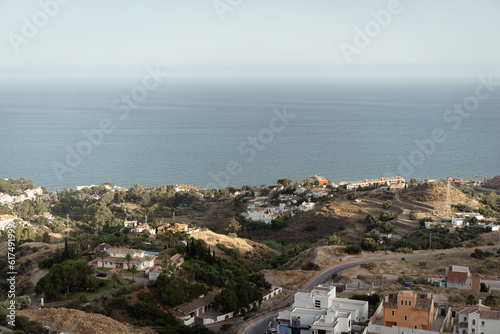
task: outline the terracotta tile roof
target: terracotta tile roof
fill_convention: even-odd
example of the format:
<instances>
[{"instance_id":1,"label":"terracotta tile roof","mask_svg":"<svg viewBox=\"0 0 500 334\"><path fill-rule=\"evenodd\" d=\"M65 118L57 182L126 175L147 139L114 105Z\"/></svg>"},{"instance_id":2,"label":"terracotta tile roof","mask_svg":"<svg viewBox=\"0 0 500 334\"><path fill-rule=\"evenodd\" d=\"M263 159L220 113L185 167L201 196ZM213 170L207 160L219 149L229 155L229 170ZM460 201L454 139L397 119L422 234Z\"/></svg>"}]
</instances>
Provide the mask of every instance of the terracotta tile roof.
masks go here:
<instances>
[{"instance_id":1,"label":"terracotta tile roof","mask_svg":"<svg viewBox=\"0 0 500 334\"><path fill-rule=\"evenodd\" d=\"M385 292L384 297L383 307L386 307L397 308L397 298L398 292Z\"/></svg>"},{"instance_id":2,"label":"terracotta tile roof","mask_svg":"<svg viewBox=\"0 0 500 334\"><path fill-rule=\"evenodd\" d=\"M204 306L208 305L212 303L216 295L218 295L218 291L213 290L209 292L204 296L202 298L198 298L194 300L191 302L184 303L176 307L175 309L183 313L188 314L189 314Z\"/></svg>"},{"instance_id":3,"label":"terracotta tile roof","mask_svg":"<svg viewBox=\"0 0 500 334\"><path fill-rule=\"evenodd\" d=\"M491 310L490 307L482 305L473 305L475 306L470 306L462 308L460 311L457 312L460 314L465 314L472 313L478 311L489 311Z\"/></svg>"},{"instance_id":4,"label":"terracotta tile roof","mask_svg":"<svg viewBox=\"0 0 500 334\"><path fill-rule=\"evenodd\" d=\"M416 306L413 308L416 310L424 310L429 311L432 309L433 303L433 299L428 297L427 294L419 294L417 295Z\"/></svg>"},{"instance_id":5,"label":"terracotta tile roof","mask_svg":"<svg viewBox=\"0 0 500 334\"><path fill-rule=\"evenodd\" d=\"M500 311L492 311L481 310L479 311L475 312L479 314L481 318L490 319L500 319Z\"/></svg>"},{"instance_id":6,"label":"terracotta tile roof","mask_svg":"<svg viewBox=\"0 0 500 334\"><path fill-rule=\"evenodd\" d=\"M456 272L452 270L453 268L453 266L449 266L447 281L456 282L466 282L468 274L465 272Z\"/></svg>"}]
</instances>

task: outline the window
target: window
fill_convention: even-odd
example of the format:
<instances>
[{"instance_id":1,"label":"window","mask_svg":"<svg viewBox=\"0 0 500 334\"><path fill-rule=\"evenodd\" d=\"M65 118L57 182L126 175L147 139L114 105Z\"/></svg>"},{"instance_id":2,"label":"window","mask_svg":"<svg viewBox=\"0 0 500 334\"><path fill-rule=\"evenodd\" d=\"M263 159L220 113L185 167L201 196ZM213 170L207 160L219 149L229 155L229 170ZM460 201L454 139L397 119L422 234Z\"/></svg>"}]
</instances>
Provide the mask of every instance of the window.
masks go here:
<instances>
[{"instance_id":1,"label":"window","mask_svg":"<svg viewBox=\"0 0 500 334\"><path fill-rule=\"evenodd\" d=\"M404 301L402 299L401 301L401 305L404 305Z\"/></svg>"},{"instance_id":2,"label":"window","mask_svg":"<svg viewBox=\"0 0 500 334\"><path fill-rule=\"evenodd\" d=\"M315 308L321 308L321 301L319 300L315 300Z\"/></svg>"},{"instance_id":3,"label":"window","mask_svg":"<svg viewBox=\"0 0 500 334\"><path fill-rule=\"evenodd\" d=\"M405 321L407 321L407 315L404 316Z\"/></svg>"},{"instance_id":4,"label":"window","mask_svg":"<svg viewBox=\"0 0 500 334\"><path fill-rule=\"evenodd\" d=\"M481 321L481 326L485 326L485 322L483 321Z\"/></svg>"},{"instance_id":5,"label":"window","mask_svg":"<svg viewBox=\"0 0 500 334\"><path fill-rule=\"evenodd\" d=\"M417 329L418 327L418 325L415 325L414 328Z\"/></svg>"},{"instance_id":6,"label":"window","mask_svg":"<svg viewBox=\"0 0 500 334\"><path fill-rule=\"evenodd\" d=\"M406 299L405 301L405 306L407 306L408 305L408 301Z\"/></svg>"},{"instance_id":7,"label":"window","mask_svg":"<svg viewBox=\"0 0 500 334\"><path fill-rule=\"evenodd\" d=\"M392 311L392 316L394 316L395 315L395 311L393 309Z\"/></svg>"},{"instance_id":8,"label":"window","mask_svg":"<svg viewBox=\"0 0 500 334\"><path fill-rule=\"evenodd\" d=\"M475 329L472 329L472 333L475 333Z\"/></svg>"},{"instance_id":9,"label":"window","mask_svg":"<svg viewBox=\"0 0 500 334\"><path fill-rule=\"evenodd\" d=\"M475 325L475 319L472 320L472 325Z\"/></svg>"},{"instance_id":10,"label":"window","mask_svg":"<svg viewBox=\"0 0 500 334\"><path fill-rule=\"evenodd\" d=\"M464 322L467 321L467 317L465 315L464 320Z\"/></svg>"},{"instance_id":11,"label":"window","mask_svg":"<svg viewBox=\"0 0 500 334\"><path fill-rule=\"evenodd\" d=\"M411 306L411 299L409 302L409 306Z\"/></svg>"}]
</instances>

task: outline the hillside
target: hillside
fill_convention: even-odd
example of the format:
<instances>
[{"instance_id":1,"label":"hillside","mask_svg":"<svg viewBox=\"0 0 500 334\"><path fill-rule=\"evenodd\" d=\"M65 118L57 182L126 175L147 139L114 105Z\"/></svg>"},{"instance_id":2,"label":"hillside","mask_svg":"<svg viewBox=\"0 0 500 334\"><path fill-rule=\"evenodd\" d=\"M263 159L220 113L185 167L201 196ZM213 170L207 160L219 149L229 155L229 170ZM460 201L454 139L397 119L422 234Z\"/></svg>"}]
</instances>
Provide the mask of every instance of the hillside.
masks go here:
<instances>
[{"instance_id":1,"label":"hillside","mask_svg":"<svg viewBox=\"0 0 500 334\"><path fill-rule=\"evenodd\" d=\"M447 183L443 181L436 182L426 183L403 190L400 194L401 199L408 202L420 202L438 209L444 210L446 201L447 191ZM460 203L468 205L475 209L478 209L480 205L477 201L469 199L466 195L454 186L450 184L450 195L449 199L451 205L456 205Z\"/></svg>"},{"instance_id":2,"label":"hillside","mask_svg":"<svg viewBox=\"0 0 500 334\"><path fill-rule=\"evenodd\" d=\"M135 328L130 325L121 323L103 315L99 314L89 314L79 310L62 308L47 308L39 310L26 310L18 311L17 314L28 317L29 319L40 323L45 326L49 326L54 330L68 333L91 334L113 334L117 333L130 334L152 334L157 332L144 328Z\"/></svg>"},{"instance_id":3,"label":"hillside","mask_svg":"<svg viewBox=\"0 0 500 334\"><path fill-rule=\"evenodd\" d=\"M235 237L230 237L207 230L193 234L192 237L205 241L216 254L216 256L229 259L230 257L220 249L217 246L217 244L222 244L226 247L239 250L240 253L245 261L251 265L259 268L263 263L267 262L280 255L278 251L272 249L262 244L246 239Z\"/></svg>"},{"instance_id":4,"label":"hillside","mask_svg":"<svg viewBox=\"0 0 500 334\"><path fill-rule=\"evenodd\" d=\"M320 247L310 248L294 257L285 264L286 268L299 269L303 265L309 262L313 262L322 268L326 268L330 266L339 261L340 257L345 256L344 247L340 246L322 246Z\"/></svg>"}]
</instances>

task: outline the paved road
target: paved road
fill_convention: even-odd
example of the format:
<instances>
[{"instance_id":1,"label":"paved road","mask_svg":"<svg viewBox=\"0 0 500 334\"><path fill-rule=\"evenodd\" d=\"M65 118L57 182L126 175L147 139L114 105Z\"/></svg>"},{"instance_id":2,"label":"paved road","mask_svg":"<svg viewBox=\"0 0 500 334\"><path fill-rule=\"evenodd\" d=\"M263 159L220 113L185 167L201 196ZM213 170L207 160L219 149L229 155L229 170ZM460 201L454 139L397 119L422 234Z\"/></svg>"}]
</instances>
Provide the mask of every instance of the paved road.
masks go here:
<instances>
[{"instance_id":1,"label":"paved road","mask_svg":"<svg viewBox=\"0 0 500 334\"><path fill-rule=\"evenodd\" d=\"M441 253L456 253L473 251L474 250L466 248L462 249L444 250L431 253L413 254L401 256L386 256L379 258L370 258L355 260L358 258L352 257L346 257L343 259L351 262L340 264L327 269L318 274L303 286L304 289L311 289L320 284L328 282L330 279L332 274L336 274L353 267L366 263L379 261L383 261L388 259L395 260L401 259L402 257L409 258L416 258L429 257ZM273 318L278 316L278 312L271 312L256 318L239 329L237 333L240 334L264 334L267 329L267 325ZM499 246L489 246L485 247L477 247L483 249L492 248L496 248ZM281 304L283 307L293 296Z\"/></svg>"}]
</instances>

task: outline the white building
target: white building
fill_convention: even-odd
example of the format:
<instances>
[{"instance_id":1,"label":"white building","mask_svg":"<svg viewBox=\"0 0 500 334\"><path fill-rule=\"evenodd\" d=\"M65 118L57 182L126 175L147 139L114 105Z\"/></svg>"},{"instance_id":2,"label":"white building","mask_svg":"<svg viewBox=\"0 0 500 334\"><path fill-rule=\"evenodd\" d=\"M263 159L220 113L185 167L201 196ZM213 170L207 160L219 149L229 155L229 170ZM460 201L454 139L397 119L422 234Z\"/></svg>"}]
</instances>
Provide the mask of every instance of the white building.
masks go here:
<instances>
[{"instance_id":1,"label":"white building","mask_svg":"<svg viewBox=\"0 0 500 334\"><path fill-rule=\"evenodd\" d=\"M290 309L279 312L277 320L278 333L322 334L340 334L346 332L351 332L352 326L355 322L366 320L368 317L368 301L360 301L343 298L336 298L336 291L334 286L327 286L319 285L311 291L300 290L295 294L293 303Z\"/></svg>"},{"instance_id":2,"label":"white building","mask_svg":"<svg viewBox=\"0 0 500 334\"><path fill-rule=\"evenodd\" d=\"M138 225L138 222L136 221L124 221L124 227L127 228L133 228Z\"/></svg>"},{"instance_id":3,"label":"white building","mask_svg":"<svg viewBox=\"0 0 500 334\"><path fill-rule=\"evenodd\" d=\"M311 197L318 198L328 196L329 192L327 189L320 189L316 188L309 190L306 194L306 196Z\"/></svg>"},{"instance_id":4,"label":"white building","mask_svg":"<svg viewBox=\"0 0 500 334\"><path fill-rule=\"evenodd\" d=\"M267 205L267 197L259 197L252 200L249 200L247 204L247 208L254 208L259 207L265 205Z\"/></svg>"},{"instance_id":5,"label":"white building","mask_svg":"<svg viewBox=\"0 0 500 334\"><path fill-rule=\"evenodd\" d=\"M296 189L294 193L297 195L299 195L307 191L307 189L303 187L300 187Z\"/></svg>"},{"instance_id":6,"label":"white building","mask_svg":"<svg viewBox=\"0 0 500 334\"><path fill-rule=\"evenodd\" d=\"M301 203L298 209L301 211L306 212L311 210L314 209L315 205L315 203L311 202L310 203L306 202L302 202L304 203Z\"/></svg>"},{"instance_id":7,"label":"white building","mask_svg":"<svg viewBox=\"0 0 500 334\"><path fill-rule=\"evenodd\" d=\"M481 300L479 300L479 304L477 305L466 307L457 312L453 320L453 333L458 334L467 334L471 333L484 334L498 334L500 326L500 311L493 311L488 307L481 304Z\"/></svg>"},{"instance_id":8,"label":"white building","mask_svg":"<svg viewBox=\"0 0 500 334\"><path fill-rule=\"evenodd\" d=\"M143 270L150 267L154 267L154 260L156 257L155 255L145 254L144 250L131 249L127 248L110 248L106 250L110 255L104 259L104 268L113 268L117 267L119 268L128 269L127 262L125 258L126 254L130 254L132 256L132 260L130 262L130 266L135 265L138 267L138 270ZM102 267L103 263L101 258L98 258L98 267Z\"/></svg>"},{"instance_id":9,"label":"white building","mask_svg":"<svg viewBox=\"0 0 500 334\"><path fill-rule=\"evenodd\" d=\"M0 230L5 230L8 226L9 224L13 223L16 218L15 216L7 215L0 215Z\"/></svg>"},{"instance_id":10,"label":"white building","mask_svg":"<svg viewBox=\"0 0 500 334\"><path fill-rule=\"evenodd\" d=\"M29 189L25 190L25 193L29 199L33 199L37 196L35 195L42 195L43 193L43 189L39 187L33 189Z\"/></svg>"}]
</instances>

